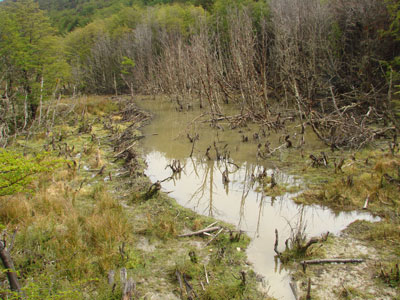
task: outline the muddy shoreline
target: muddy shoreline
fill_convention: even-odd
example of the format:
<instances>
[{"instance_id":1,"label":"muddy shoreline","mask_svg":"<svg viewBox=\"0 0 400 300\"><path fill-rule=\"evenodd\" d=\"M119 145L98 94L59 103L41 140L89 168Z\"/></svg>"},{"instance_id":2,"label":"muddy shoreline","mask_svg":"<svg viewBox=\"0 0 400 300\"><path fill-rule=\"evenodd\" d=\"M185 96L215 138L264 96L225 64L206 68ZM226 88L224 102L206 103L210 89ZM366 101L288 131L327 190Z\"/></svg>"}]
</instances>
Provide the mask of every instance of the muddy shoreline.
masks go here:
<instances>
[{"instance_id":1,"label":"muddy shoreline","mask_svg":"<svg viewBox=\"0 0 400 300\"><path fill-rule=\"evenodd\" d=\"M323 277L319 275L323 272L328 272L332 267L324 265L309 268L319 270L316 275L312 272L303 274L299 272L299 268L297 263L300 259L296 259L283 268L289 270L298 284L298 294L305 296L307 293L307 282L309 277L312 280L311 287L314 296L318 296L321 299L327 299L334 296L339 298L346 294L350 296L358 294L370 297L374 297L380 295L388 295L384 297L391 297L397 293L396 289L379 282L379 267L376 266L381 262L389 262L396 257L392 255L387 256L381 255L374 260L357 267L363 270L359 272L352 272L352 266L345 266L345 271L341 272L337 269L338 274L344 278L347 278L346 282L348 289L343 287L336 282L330 281L328 276ZM374 164L379 163L380 155L368 149L360 154L352 152L333 153L328 153L330 166L327 167L315 166L312 160L293 158L282 153L278 161L283 165L295 165L291 172L298 172L302 177L305 173L309 185L308 189L314 192L323 190L326 183L338 178L346 180L350 175L355 178L355 185L354 190L359 189L358 174L355 165L361 165L361 160L368 161L369 156L369 165L372 171L374 171ZM345 233L341 233L336 236L329 238L328 244L320 243L310 248L308 253L301 259L308 258L346 258L352 255L360 255L364 257L368 251L375 254L376 250L372 244L366 241L358 241L360 232L354 232L351 236L346 229ZM328 203L322 199L311 201L311 197L308 197L306 202L304 197L300 197L295 200L299 203L314 204L330 207L336 212L345 211L361 210L363 203L359 205L356 199L343 203L338 202L334 203ZM366 211L376 215L384 216L375 209L374 202L371 201L372 207L370 206ZM337 171L336 163L342 158L346 158L346 155L348 160L344 159L343 170ZM357 280L364 281L373 281L373 283L368 285L365 289L357 284ZM354 244L356 250L346 254L342 249L346 243L350 249ZM365 244L363 251L357 251L359 242ZM173 135L185 137L180 131L176 131ZM354 276L344 276L347 270ZM348 169L352 169L355 173L348 175ZM345 189L352 189L352 186L347 186L345 181ZM182 155L184 156L191 151L185 150ZM382 149L382 156L386 156L385 151ZM345 292L340 293L336 293L340 289ZM310 149L311 153L315 153L316 150ZM167 154L171 160L173 155ZM170 191L177 187L169 187ZM155 132L160 129L150 129ZM322 290L327 290L326 294L323 293ZM323 281L317 285L314 282L318 282ZM172 145L175 142L170 139ZM307 151L303 155L307 157ZM376 285L375 290L371 287ZM203 150L197 151L201 153ZM329 186L325 189L329 190ZM350 281L354 278L354 282ZM297 160L296 164L293 163Z\"/></svg>"}]
</instances>

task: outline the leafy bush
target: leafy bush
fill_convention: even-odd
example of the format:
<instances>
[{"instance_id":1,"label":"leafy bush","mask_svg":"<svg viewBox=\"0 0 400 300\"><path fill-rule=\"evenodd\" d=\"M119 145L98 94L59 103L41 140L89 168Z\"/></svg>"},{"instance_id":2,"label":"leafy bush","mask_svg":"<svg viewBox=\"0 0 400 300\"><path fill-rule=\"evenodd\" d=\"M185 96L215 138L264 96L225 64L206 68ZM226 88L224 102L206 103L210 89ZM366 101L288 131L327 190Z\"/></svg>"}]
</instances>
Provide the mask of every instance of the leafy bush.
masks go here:
<instances>
[{"instance_id":1,"label":"leafy bush","mask_svg":"<svg viewBox=\"0 0 400 300\"><path fill-rule=\"evenodd\" d=\"M12 151L1 149L0 152L0 196L11 195L26 190L26 188L39 173L47 172L51 171L60 166L63 160L59 159L49 159L49 153L45 152L38 154L32 158L23 157L22 155Z\"/></svg>"}]
</instances>

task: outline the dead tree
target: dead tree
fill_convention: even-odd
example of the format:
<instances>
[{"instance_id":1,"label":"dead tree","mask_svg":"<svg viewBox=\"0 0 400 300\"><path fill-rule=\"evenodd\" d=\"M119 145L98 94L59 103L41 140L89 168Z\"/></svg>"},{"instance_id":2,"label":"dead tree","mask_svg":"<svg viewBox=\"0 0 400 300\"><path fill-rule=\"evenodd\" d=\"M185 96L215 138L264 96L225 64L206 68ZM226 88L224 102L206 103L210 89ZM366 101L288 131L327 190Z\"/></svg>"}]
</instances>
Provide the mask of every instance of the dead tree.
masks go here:
<instances>
[{"instance_id":1,"label":"dead tree","mask_svg":"<svg viewBox=\"0 0 400 300\"><path fill-rule=\"evenodd\" d=\"M21 287L19 283L17 275L9 250L6 246L6 241L4 241L6 240L0 241L0 257L5 268L11 291L21 292ZM11 247L12 249L12 243L11 243L9 248Z\"/></svg>"}]
</instances>

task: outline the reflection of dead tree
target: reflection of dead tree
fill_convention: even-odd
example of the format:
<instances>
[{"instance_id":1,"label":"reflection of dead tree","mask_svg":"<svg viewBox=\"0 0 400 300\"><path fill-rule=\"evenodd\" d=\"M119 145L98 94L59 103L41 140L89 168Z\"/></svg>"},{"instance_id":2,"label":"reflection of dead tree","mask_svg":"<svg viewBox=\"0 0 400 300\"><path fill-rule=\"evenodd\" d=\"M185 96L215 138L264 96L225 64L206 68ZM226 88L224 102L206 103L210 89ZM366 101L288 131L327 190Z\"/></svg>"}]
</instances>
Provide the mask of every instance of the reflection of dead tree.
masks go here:
<instances>
[{"instance_id":1,"label":"reflection of dead tree","mask_svg":"<svg viewBox=\"0 0 400 300\"><path fill-rule=\"evenodd\" d=\"M214 148L216 153L216 157L217 161L222 160L226 160L228 159L230 154L228 150L227 151L228 144L225 144L221 153L217 146L215 140L214 142Z\"/></svg>"},{"instance_id":2,"label":"reflection of dead tree","mask_svg":"<svg viewBox=\"0 0 400 300\"><path fill-rule=\"evenodd\" d=\"M261 221L261 217L263 212L265 199L265 195L263 191L261 193L257 193L257 198L259 194L261 194L261 198L259 200L259 208L257 220L257 226L256 231L257 237L259 236L259 232Z\"/></svg>"},{"instance_id":3,"label":"reflection of dead tree","mask_svg":"<svg viewBox=\"0 0 400 300\"><path fill-rule=\"evenodd\" d=\"M210 169L207 165L205 172L202 174L204 174L202 182L198 189L194 192L189 201L193 200L196 197L198 197L199 201L204 197L205 190L206 190L208 174ZM198 202L197 205L199 204Z\"/></svg>"},{"instance_id":4,"label":"reflection of dead tree","mask_svg":"<svg viewBox=\"0 0 400 300\"><path fill-rule=\"evenodd\" d=\"M205 156L206 156L208 160L212 160L212 158L211 158L209 153L211 149L211 146L209 146L206 150Z\"/></svg>"},{"instance_id":5,"label":"reflection of dead tree","mask_svg":"<svg viewBox=\"0 0 400 300\"><path fill-rule=\"evenodd\" d=\"M193 143L197 140L199 140L199 135L198 133L193 136L191 136L188 132L187 134L187 138L189 139L190 143Z\"/></svg>"},{"instance_id":6,"label":"reflection of dead tree","mask_svg":"<svg viewBox=\"0 0 400 300\"><path fill-rule=\"evenodd\" d=\"M205 210L208 210L208 215L213 216L215 211L215 207L213 206L214 184L214 161L211 161L211 162L203 164L204 165L206 169L205 169L202 181L200 185L190 198L189 201L190 203L193 199L197 198L197 202L196 206L198 207L200 203L200 201L205 197L205 193L209 188L209 195L208 204Z\"/></svg>"},{"instance_id":7,"label":"reflection of dead tree","mask_svg":"<svg viewBox=\"0 0 400 300\"><path fill-rule=\"evenodd\" d=\"M228 184L230 180L229 181L228 171L227 167L222 174L222 181L224 185Z\"/></svg>"},{"instance_id":8,"label":"reflection of dead tree","mask_svg":"<svg viewBox=\"0 0 400 300\"><path fill-rule=\"evenodd\" d=\"M214 179L213 177L214 173L214 162L210 168L210 173L209 190L209 216L213 216L213 197Z\"/></svg>"},{"instance_id":9,"label":"reflection of dead tree","mask_svg":"<svg viewBox=\"0 0 400 300\"><path fill-rule=\"evenodd\" d=\"M242 222L245 215L245 205L247 197L252 187L251 175L249 174L253 174L254 170L254 167L246 164L244 183L242 191L240 206L239 217L238 227L240 228Z\"/></svg>"},{"instance_id":10,"label":"reflection of dead tree","mask_svg":"<svg viewBox=\"0 0 400 300\"><path fill-rule=\"evenodd\" d=\"M173 159L172 164L168 164L165 168L169 167L172 170L173 174L180 173L182 170L183 169L181 165L180 160L174 160Z\"/></svg>"}]
</instances>

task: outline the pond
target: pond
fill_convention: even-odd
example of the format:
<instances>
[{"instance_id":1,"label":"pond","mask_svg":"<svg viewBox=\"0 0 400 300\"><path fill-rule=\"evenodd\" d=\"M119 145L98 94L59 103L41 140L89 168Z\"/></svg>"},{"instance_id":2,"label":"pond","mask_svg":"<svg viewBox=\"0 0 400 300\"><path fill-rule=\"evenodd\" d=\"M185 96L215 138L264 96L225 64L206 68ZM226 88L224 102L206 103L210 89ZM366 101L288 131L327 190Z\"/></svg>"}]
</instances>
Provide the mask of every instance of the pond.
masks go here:
<instances>
[{"instance_id":1,"label":"pond","mask_svg":"<svg viewBox=\"0 0 400 300\"><path fill-rule=\"evenodd\" d=\"M136 102L141 108L151 112L154 116L151 122L142 129L146 137L143 141L147 166L146 173L153 182L169 178L172 174L171 168L166 166L177 160L183 167L183 171L162 183L162 190L177 200L180 205L191 209L200 214L207 215L234 224L237 228L246 232L253 239L247 251L248 258L256 272L264 277L269 294L279 299L294 299L289 285L290 279L289 273L276 261L274 251L275 229L278 229L280 237L280 247L283 251L283 241L289 237L291 228L298 226L300 222L306 229L307 236L317 236L328 231L337 234L353 221L360 219L374 221L373 217L365 212L347 212L335 213L329 209L318 206L304 206L295 204L292 199L297 195L303 184L301 176L290 175L290 167L280 162L283 156L296 154L299 150L283 148L276 152L275 159L258 159L257 154L258 144L268 141L274 149L283 141L281 133L269 132L265 137L253 139L254 133L260 133L260 128L255 125L230 129L227 123L221 121L217 127L211 127L206 117L199 118L205 111L198 109L177 112L175 103L161 98L156 99L144 98ZM253 178L264 172L270 177L273 173L278 185L286 187L285 192L275 197L268 196ZM307 147L319 150L325 147L313 138L311 132L306 132ZM229 160L217 160L214 144L219 151L229 152ZM188 132L191 137L199 134L199 139L193 145L187 137ZM228 175L229 182L223 182L223 172ZM297 130L295 123L287 127L293 131ZM227 106L225 111L232 112L234 108ZM249 136L248 142L243 142L243 136ZM210 145L209 160L205 154Z\"/></svg>"}]
</instances>

